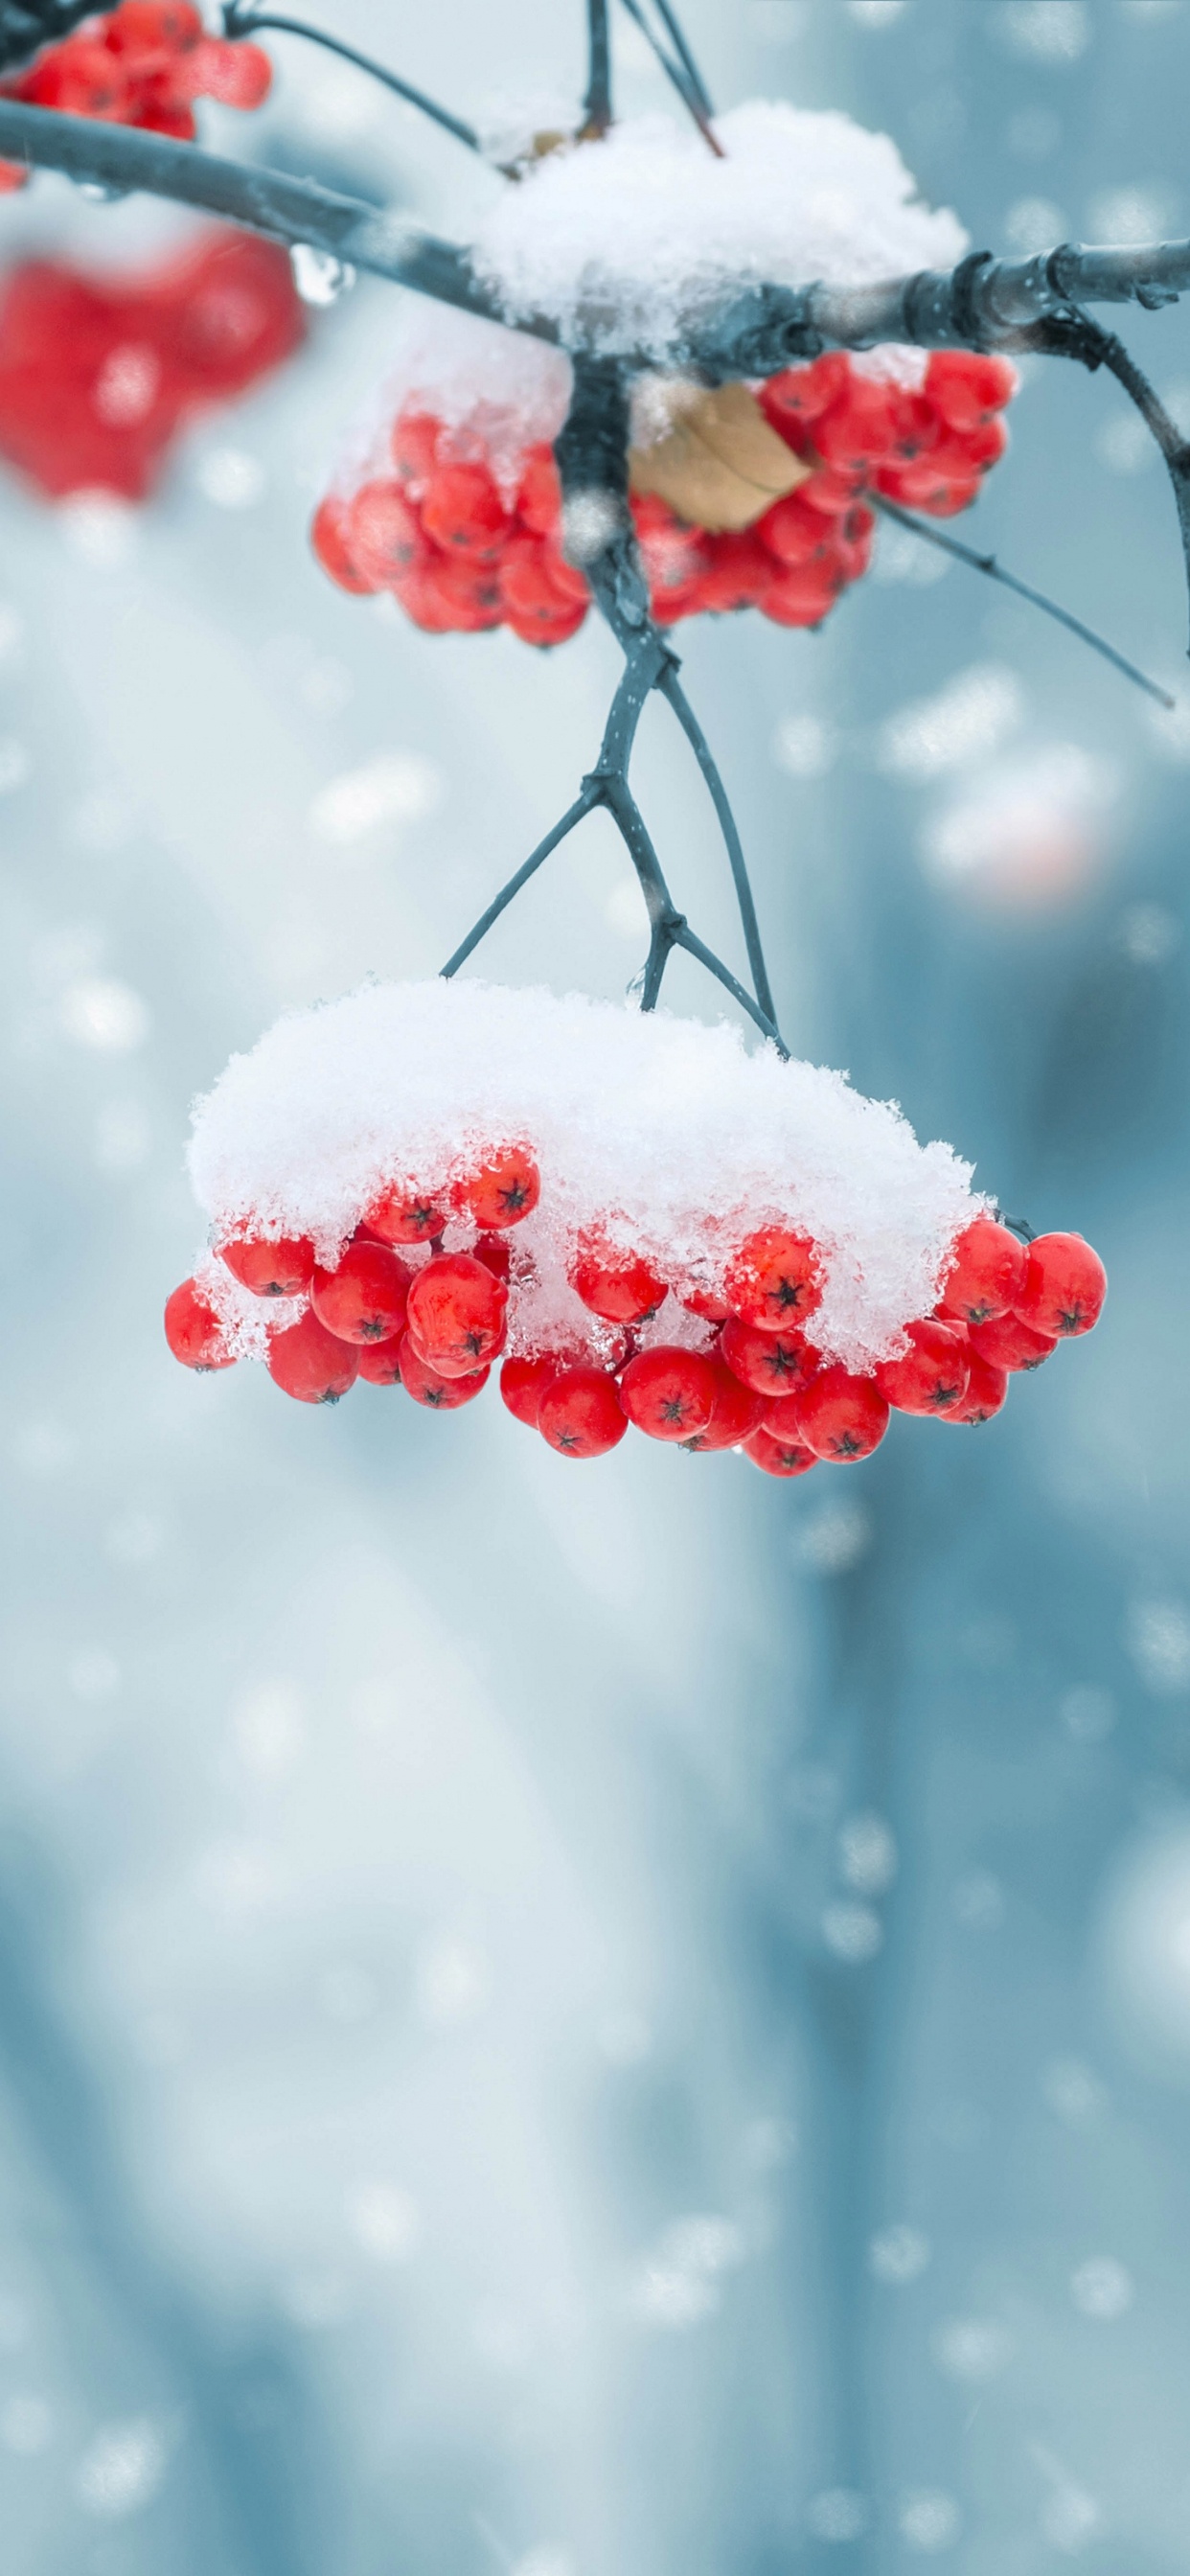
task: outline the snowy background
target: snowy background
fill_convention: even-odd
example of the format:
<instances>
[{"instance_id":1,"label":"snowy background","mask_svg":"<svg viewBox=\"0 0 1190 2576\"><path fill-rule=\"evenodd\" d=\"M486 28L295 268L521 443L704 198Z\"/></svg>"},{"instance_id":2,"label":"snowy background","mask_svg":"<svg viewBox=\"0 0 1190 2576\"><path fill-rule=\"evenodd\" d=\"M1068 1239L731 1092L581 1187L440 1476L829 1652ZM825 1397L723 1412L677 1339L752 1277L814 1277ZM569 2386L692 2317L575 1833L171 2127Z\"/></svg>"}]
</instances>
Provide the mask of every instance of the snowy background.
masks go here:
<instances>
[{"instance_id":1,"label":"snowy background","mask_svg":"<svg viewBox=\"0 0 1190 2576\"><path fill-rule=\"evenodd\" d=\"M1190 690L1168 720L1055 629L898 536L818 638L733 619L682 630L686 676L738 801L791 1040L958 1147L1011 1211L1090 1235L1112 1272L1107 1318L970 1439L902 1419L873 1465L782 1488L734 1458L697 1462L638 1441L577 1472L487 1402L443 1420L376 1396L313 1417L251 1367L196 1381L167 1358L159 1312L196 1239L181 1160L190 1100L280 1009L379 975L428 974L570 796L596 745L616 655L595 625L547 658L505 636L431 639L332 588L307 555L304 526L344 423L384 367L400 299L368 282L327 312L281 378L186 441L146 511L54 510L0 485L5 1089L5 1675L0 1757L0 2521L12 2576L753 2576L941 2565L974 2576L1190 2570L1190 1656L1185 867ZM690 1L690 27L715 94L843 107L894 135L927 194L993 247L1185 232L1190 9L1176 1ZM965 525L1182 690L1185 617L1169 496L1118 389L1052 363L1029 372L1007 460ZM277 99L257 124L207 111L207 138L465 227L494 181L349 70L277 38ZM578 84L578 0L408 10L326 0L326 18L471 115L527 68L546 96ZM485 972L617 996L641 962L637 900L609 825L592 820L487 942ZM734 960L727 880L694 773L662 711L645 722L637 773L679 901ZM0 257L49 240L113 265L176 239L185 219L141 203L97 208L50 179L0 209ZM1179 313L1127 317L1130 342L1190 419L1190 338ZM626 108L664 100L622 13L616 78ZM678 958L669 998L713 1017L712 991Z\"/></svg>"}]
</instances>

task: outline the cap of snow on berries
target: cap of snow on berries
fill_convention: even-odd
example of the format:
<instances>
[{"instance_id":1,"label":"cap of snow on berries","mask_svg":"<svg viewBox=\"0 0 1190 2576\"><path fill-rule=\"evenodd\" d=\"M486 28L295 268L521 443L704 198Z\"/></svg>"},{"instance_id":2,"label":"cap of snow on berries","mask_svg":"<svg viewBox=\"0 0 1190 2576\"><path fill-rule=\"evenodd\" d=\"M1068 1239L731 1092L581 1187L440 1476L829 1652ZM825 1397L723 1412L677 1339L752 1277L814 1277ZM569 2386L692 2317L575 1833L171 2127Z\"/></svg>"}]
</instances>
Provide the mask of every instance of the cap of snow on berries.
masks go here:
<instances>
[{"instance_id":1,"label":"cap of snow on berries","mask_svg":"<svg viewBox=\"0 0 1190 2576\"><path fill-rule=\"evenodd\" d=\"M792 1383L798 1345L860 1371L895 1353L906 1321L932 1312L953 1241L979 1210L969 1170L944 1143L919 1145L896 1106L862 1099L839 1074L748 1048L735 1029L569 996L439 979L377 987L278 1021L249 1055L236 1057L196 1112L189 1169L212 1234L212 1264L238 1300L226 1328L260 1341L256 1310L271 1310L335 1267L359 1232L412 1272L437 1255L478 1257L507 1296L506 1345L512 1354L566 1348L577 1365L630 1330L638 1343L708 1349L722 1320L771 1340L775 1358L759 1382L777 1395ZM378 1331L386 1311L377 1266L358 1257L360 1340ZM328 1301L349 1293L315 1285L315 1304L329 1321Z\"/></svg>"}]
</instances>

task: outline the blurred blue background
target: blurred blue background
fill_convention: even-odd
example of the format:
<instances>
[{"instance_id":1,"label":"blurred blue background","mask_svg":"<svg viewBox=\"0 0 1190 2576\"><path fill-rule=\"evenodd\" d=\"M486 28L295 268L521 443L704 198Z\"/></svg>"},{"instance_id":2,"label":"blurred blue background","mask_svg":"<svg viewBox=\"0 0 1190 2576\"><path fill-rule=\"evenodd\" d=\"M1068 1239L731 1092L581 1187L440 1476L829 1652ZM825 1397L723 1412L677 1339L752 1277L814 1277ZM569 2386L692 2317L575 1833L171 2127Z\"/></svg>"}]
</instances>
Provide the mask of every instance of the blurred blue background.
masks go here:
<instances>
[{"instance_id":1,"label":"blurred blue background","mask_svg":"<svg viewBox=\"0 0 1190 2576\"><path fill-rule=\"evenodd\" d=\"M1190 1577L1187 1573L1186 614L1170 496L1117 387L1051 361L1027 367L1008 459L962 525L1170 683L1171 718L1023 607L897 535L817 638L738 618L681 630L686 676L738 802L790 1038L976 1159L980 1183L1035 1226L1084 1230L1112 1273L1107 1317L971 1438L903 1419L871 1466L784 1486L637 1442L579 1474L488 1402L442 1420L368 1392L315 1420L251 1367L197 1382L167 1359L159 1311L199 1238L180 1165L190 1098L281 1009L377 975L427 974L563 805L597 742L616 655L596 626L544 658L508 637L428 639L318 573L304 531L341 428L384 369L401 299L361 281L278 379L186 438L148 508L51 507L0 483L5 1110L5 1678L0 1740L0 2518L12 2576L761 2576L942 2564L973 2576L1190 2570ZM841 107L894 135L925 191L994 248L1190 231L1184 152L1190 10L1179 1L691 0L689 24L715 93ZM259 121L205 112L207 140L408 205L450 231L495 181L348 69L279 37L277 94ZM575 94L582 73L578 0L411 11L328 0L325 19L470 115L499 91ZM487 974L620 994L641 960L636 903L601 818L537 880L482 952ZM643 729L637 774L679 902L735 958L726 874L689 760L656 711ZM189 220L141 201L101 207L48 178L0 208L0 261L44 245L112 267L176 242ZM1190 347L1181 313L1124 317L1130 344L1190 424ZM665 103L639 38L619 16L616 89L624 111ZM715 993L679 958L668 1001L713 1016Z\"/></svg>"}]
</instances>

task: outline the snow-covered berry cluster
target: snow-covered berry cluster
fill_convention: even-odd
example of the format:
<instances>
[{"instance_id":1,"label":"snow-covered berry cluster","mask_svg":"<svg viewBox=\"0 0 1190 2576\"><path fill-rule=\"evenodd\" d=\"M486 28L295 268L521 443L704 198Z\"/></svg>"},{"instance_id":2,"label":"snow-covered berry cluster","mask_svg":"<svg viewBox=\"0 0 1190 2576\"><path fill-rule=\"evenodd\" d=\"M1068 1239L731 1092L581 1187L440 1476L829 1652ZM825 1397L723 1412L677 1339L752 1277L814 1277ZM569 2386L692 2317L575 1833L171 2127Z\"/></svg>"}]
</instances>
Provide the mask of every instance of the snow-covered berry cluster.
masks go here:
<instances>
[{"instance_id":1,"label":"snow-covered berry cluster","mask_svg":"<svg viewBox=\"0 0 1190 2576\"><path fill-rule=\"evenodd\" d=\"M788 489L767 503L759 488L750 524L716 529L681 514L656 488L632 492L631 505L655 619L664 626L697 613L755 608L780 625L815 627L870 561L874 516L865 496L874 493L939 517L967 508L1008 441L1003 413L1016 386L1015 370L1004 359L958 350L933 352L917 384L873 372L840 351L784 372L756 388L755 407L797 466ZM589 584L563 553L562 497L550 445L532 442L514 459L488 446L486 401L479 394L469 415L444 420L421 400L400 410L389 433L388 450L352 488L329 492L314 517L311 542L323 567L345 590L392 593L415 624L431 631L476 631L507 625L524 640L545 645L563 641L580 626L590 601ZM633 451L639 480L657 480L648 448Z\"/></svg>"},{"instance_id":2,"label":"snow-covered berry cluster","mask_svg":"<svg viewBox=\"0 0 1190 2576\"><path fill-rule=\"evenodd\" d=\"M146 129L181 140L193 140L197 130L192 103L201 96L241 110L258 109L268 94L273 74L269 58L260 46L208 36L199 10L188 0L122 0L114 10L86 19L65 40L44 47L27 67L0 82L0 95L48 109ZM0 191L23 186L29 173L21 163L0 162Z\"/></svg>"},{"instance_id":3,"label":"snow-covered berry cluster","mask_svg":"<svg viewBox=\"0 0 1190 2576\"><path fill-rule=\"evenodd\" d=\"M58 261L39 259L17 265L0 286L0 454L53 499L77 491L109 491L133 502L147 496L179 431L209 406L234 398L293 353L305 334L305 317L286 254L274 245L238 231L208 234L151 273L100 280Z\"/></svg>"},{"instance_id":4,"label":"snow-covered berry cluster","mask_svg":"<svg viewBox=\"0 0 1190 2576\"><path fill-rule=\"evenodd\" d=\"M969 1193L969 1173L944 1146L919 1147L897 1110L853 1095L841 1077L744 1050L734 1032L547 995L444 984L377 988L279 1023L198 1108L190 1168L212 1219L213 1254L166 1304L166 1340L184 1364L209 1371L257 1354L285 1393L312 1404L339 1400L360 1377L445 1411L479 1396L497 1360L506 1406L564 1456L590 1458L617 1446L629 1428L700 1451L736 1447L777 1476L869 1456L896 1410L970 1424L985 1421L1003 1405L1010 1371L1030 1368L1097 1320L1107 1283L1097 1256L1077 1235L1053 1234L1026 1247Z\"/></svg>"}]
</instances>

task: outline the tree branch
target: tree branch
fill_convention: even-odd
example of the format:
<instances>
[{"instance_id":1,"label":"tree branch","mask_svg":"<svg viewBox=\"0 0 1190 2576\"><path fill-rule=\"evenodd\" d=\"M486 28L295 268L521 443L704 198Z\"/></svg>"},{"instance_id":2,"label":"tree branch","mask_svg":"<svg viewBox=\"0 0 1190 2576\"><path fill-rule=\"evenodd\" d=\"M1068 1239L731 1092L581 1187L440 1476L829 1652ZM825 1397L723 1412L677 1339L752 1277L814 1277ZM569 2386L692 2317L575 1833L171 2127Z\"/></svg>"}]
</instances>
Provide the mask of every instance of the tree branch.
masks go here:
<instances>
[{"instance_id":1,"label":"tree branch","mask_svg":"<svg viewBox=\"0 0 1190 2576\"><path fill-rule=\"evenodd\" d=\"M1172 710L1177 701L1085 623L1041 592L1004 569L994 554L982 554L869 487L864 496L869 506L932 546L990 578L1046 613L1092 648L1165 709Z\"/></svg>"},{"instance_id":2,"label":"tree branch","mask_svg":"<svg viewBox=\"0 0 1190 2576\"><path fill-rule=\"evenodd\" d=\"M587 0L588 46L588 82L584 101L585 131L590 136L601 136L607 132L612 122L610 43L608 0Z\"/></svg>"},{"instance_id":3,"label":"tree branch","mask_svg":"<svg viewBox=\"0 0 1190 2576\"><path fill-rule=\"evenodd\" d=\"M281 15L254 12L250 0L227 0L223 10L224 34L231 40L251 38L262 32L282 32L292 34L318 45L344 59L385 86L478 154L482 149L479 136L473 128L369 56L318 27Z\"/></svg>"}]
</instances>

